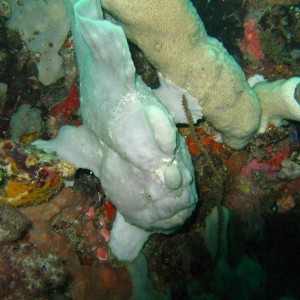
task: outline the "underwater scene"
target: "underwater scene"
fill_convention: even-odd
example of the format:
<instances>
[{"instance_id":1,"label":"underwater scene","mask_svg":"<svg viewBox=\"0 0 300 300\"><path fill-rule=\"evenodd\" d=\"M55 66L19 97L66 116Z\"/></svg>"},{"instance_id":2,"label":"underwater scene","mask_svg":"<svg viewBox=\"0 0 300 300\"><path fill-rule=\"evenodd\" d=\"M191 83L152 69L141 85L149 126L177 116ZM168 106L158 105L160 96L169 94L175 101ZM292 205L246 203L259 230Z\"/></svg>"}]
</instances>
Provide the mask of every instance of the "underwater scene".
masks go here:
<instances>
[{"instance_id":1,"label":"underwater scene","mask_svg":"<svg viewBox=\"0 0 300 300\"><path fill-rule=\"evenodd\" d=\"M0 0L0 299L7 300L153 300L300 300L300 0Z\"/></svg>"}]
</instances>

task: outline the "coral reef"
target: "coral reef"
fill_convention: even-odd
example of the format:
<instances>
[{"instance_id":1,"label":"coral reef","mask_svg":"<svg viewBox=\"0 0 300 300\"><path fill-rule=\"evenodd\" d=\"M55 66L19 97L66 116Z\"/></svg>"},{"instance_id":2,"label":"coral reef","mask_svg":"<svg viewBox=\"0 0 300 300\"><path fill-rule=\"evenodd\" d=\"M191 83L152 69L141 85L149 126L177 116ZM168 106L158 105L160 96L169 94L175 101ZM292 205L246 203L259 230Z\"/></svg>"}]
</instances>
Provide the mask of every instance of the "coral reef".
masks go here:
<instances>
[{"instance_id":1,"label":"coral reef","mask_svg":"<svg viewBox=\"0 0 300 300\"><path fill-rule=\"evenodd\" d=\"M58 288L64 284L66 279L66 270L64 265L60 258L53 254L49 253L45 255L40 255L32 245L24 243L1 246L0 255L0 265L2 271L0 277L0 299L49 299L49 295L53 289Z\"/></svg>"},{"instance_id":2,"label":"coral reef","mask_svg":"<svg viewBox=\"0 0 300 300\"><path fill-rule=\"evenodd\" d=\"M39 203L47 200L61 188L63 184L63 180L71 180L75 173L75 167L69 162L60 161L53 156L44 154L29 146L25 147L22 144L7 140L0 143L1 148L0 157L2 164L2 185L0 188L0 203L14 206L18 206L26 204Z\"/></svg>"},{"instance_id":3,"label":"coral reef","mask_svg":"<svg viewBox=\"0 0 300 300\"><path fill-rule=\"evenodd\" d=\"M66 281L67 277L67 270L62 259L49 249L46 253L41 253L36 245L32 244L21 239L29 228L30 220L17 209L3 204L0 208L0 265L1 269L0 282L0 299L27 299L32 298L49 299L49 294L56 293L58 288L62 286Z\"/></svg>"},{"instance_id":4,"label":"coral reef","mask_svg":"<svg viewBox=\"0 0 300 300\"><path fill-rule=\"evenodd\" d=\"M271 299L300 299L299 275L300 181L299 175L300 125L296 122L285 122L286 115L276 115L275 122L280 128L273 126L268 109L264 127L243 150L235 151L224 144L219 134L205 118L193 126L177 125L178 130L188 147L195 170L195 182L200 201L191 217L179 230L168 235L153 234L135 262L124 264L117 259L109 247L116 208L108 199L99 181L89 170L79 169L75 172L74 166L33 148L29 144L38 137L45 139L54 138L62 125L82 125L81 112L78 108L78 97L85 85L79 84L73 35L69 33L59 52L64 61L65 75L56 82L46 86L39 81L39 55L31 52L17 32L6 28L11 15L10 0L0 1L0 193L2 201L6 190L17 206L11 207L7 201L0 206L0 299L131 299L225 299L235 298ZM192 0L210 36L216 37L236 60L249 78L258 73L270 81L299 76L300 15L298 1L248 0L216 1ZM38 110L43 121L38 134L22 132L19 142L11 141L12 131L10 127L11 117L23 105L28 105L33 110ZM151 88L158 88L161 77L136 45L130 44L130 51L138 73ZM213 233L215 254L213 259L203 237L208 228L204 221L211 215L215 216ZM281 103L280 113L284 113L291 102L287 103L286 98L275 93L277 102L264 102L267 109ZM122 186L122 180L115 177L117 167L113 165L113 172L106 175L116 180L116 184L122 190L131 191L133 186ZM44 186L55 169L58 187L52 190ZM225 227L227 231L226 260L222 259L222 239ZM228 211L229 218L219 218L218 206ZM191 105L190 110L197 116L201 115L201 110ZM299 99L299 84L292 91L295 99ZM49 1L36 0L47 7ZM133 119L125 120L139 127ZM115 80L111 92L116 93ZM142 35L151 40L149 32ZM222 90L218 94L219 100L223 94ZM27 1L13 1L20 4ZM137 1L140 6L145 1ZM106 10L106 18L111 19ZM168 184L175 185L171 179ZM70 187L63 187L62 182Z\"/></svg>"},{"instance_id":5,"label":"coral reef","mask_svg":"<svg viewBox=\"0 0 300 300\"><path fill-rule=\"evenodd\" d=\"M25 230L29 228L30 221L22 214L15 208L8 206L2 206L4 205L0 206L0 245L8 244L9 243L18 240Z\"/></svg>"},{"instance_id":6,"label":"coral reef","mask_svg":"<svg viewBox=\"0 0 300 300\"><path fill-rule=\"evenodd\" d=\"M68 262L67 272L73 278L65 288L65 294L71 297L71 299L80 299L89 295L92 297L110 299L128 299L131 292L131 285L128 273L120 263L113 263L113 256L108 249L108 243L107 236L114 218L115 210L107 200L103 201L102 206L98 202L98 194L92 193L93 197L69 188L64 188L60 193L48 201L37 206L22 207L20 211L31 221L32 225L28 233L28 242L35 245L37 250L43 255L51 252L64 261ZM103 264L103 260L100 260L98 254L100 248L105 249L105 253L107 257ZM102 235L103 229L107 231ZM85 184L81 183L81 188Z\"/></svg>"}]
</instances>

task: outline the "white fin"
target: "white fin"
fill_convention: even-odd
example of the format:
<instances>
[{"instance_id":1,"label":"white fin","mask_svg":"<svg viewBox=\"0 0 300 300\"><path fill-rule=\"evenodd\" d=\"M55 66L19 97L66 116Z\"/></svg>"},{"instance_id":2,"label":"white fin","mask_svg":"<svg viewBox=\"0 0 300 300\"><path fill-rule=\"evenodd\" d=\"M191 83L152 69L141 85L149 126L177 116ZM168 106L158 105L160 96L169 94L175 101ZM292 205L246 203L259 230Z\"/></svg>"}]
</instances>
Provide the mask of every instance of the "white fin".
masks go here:
<instances>
[{"instance_id":1,"label":"white fin","mask_svg":"<svg viewBox=\"0 0 300 300\"><path fill-rule=\"evenodd\" d=\"M256 74L252 76L247 79L247 81L250 87L252 88L259 82L261 82L266 81L265 77L263 75L259 74Z\"/></svg>"},{"instance_id":2,"label":"white fin","mask_svg":"<svg viewBox=\"0 0 300 300\"><path fill-rule=\"evenodd\" d=\"M117 258L122 261L133 261L138 255L144 244L148 239L151 233L144 230L136 226L132 225L127 222L119 211L118 211L115 218L111 232L111 236L109 244L110 247Z\"/></svg>"},{"instance_id":3,"label":"white fin","mask_svg":"<svg viewBox=\"0 0 300 300\"><path fill-rule=\"evenodd\" d=\"M99 165L101 161L101 157L97 140L84 125L77 127L67 125L60 128L58 135L54 139L46 141L42 140L36 140L31 144L37 147L37 148L42 149L46 152L56 152L60 158L71 162L78 168L84 168L93 171L96 176L100 176L98 175Z\"/></svg>"},{"instance_id":4,"label":"white fin","mask_svg":"<svg viewBox=\"0 0 300 300\"><path fill-rule=\"evenodd\" d=\"M186 98L188 103L189 110L191 111L194 123L198 120L202 118L202 108L199 103L198 100L191 95L184 89L173 84L170 80L163 77L162 74L158 73L160 83L160 87L158 89L152 90L159 99L166 107L169 111L172 116L175 123L189 123L185 114L184 107L183 109L182 98L184 94Z\"/></svg>"}]
</instances>

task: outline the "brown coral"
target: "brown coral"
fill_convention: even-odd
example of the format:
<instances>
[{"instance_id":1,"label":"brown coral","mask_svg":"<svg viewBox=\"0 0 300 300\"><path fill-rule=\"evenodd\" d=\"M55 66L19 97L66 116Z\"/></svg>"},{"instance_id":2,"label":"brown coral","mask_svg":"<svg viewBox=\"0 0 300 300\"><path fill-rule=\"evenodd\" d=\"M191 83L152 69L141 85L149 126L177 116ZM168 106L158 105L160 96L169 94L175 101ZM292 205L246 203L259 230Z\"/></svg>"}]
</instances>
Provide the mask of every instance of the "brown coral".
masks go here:
<instances>
[{"instance_id":1,"label":"brown coral","mask_svg":"<svg viewBox=\"0 0 300 300\"><path fill-rule=\"evenodd\" d=\"M8 300L11 299L49 299L48 294L50 290L62 285L65 281L66 277L66 270L64 265L60 259L56 255L49 253L47 255L43 255L38 252L34 246L26 243L21 243L17 244L14 244L2 246L0 250L0 266L1 270L0 279L0 298Z\"/></svg>"},{"instance_id":2,"label":"brown coral","mask_svg":"<svg viewBox=\"0 0 300 300\"><path fill-rule=\"evenodd\" d=\"M8 206L0 206L0 245L2 245L11 242L16 241L30 224L30 221L15 208Z\"/></svg>"},{"instance_id":3,"label":"brown coral","mask_svg":"<svg viewBox=\"0 0 300 300\"><path fill-rule=\"evenodd\" d=\"M289 195L281 198L277 201L278 210L278 213L284 213L289 211L295 207L295 201L293 197L294 196Z\"/></svg>"}]
</instances>

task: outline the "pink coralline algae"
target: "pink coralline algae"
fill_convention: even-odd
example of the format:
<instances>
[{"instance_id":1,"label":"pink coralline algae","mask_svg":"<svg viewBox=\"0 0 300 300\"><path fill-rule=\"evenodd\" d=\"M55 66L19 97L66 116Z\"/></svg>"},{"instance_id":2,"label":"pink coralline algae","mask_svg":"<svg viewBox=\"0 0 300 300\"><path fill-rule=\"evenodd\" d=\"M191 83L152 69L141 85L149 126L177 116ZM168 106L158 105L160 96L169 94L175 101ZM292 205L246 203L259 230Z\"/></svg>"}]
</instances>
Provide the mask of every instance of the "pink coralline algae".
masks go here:
<instances>
[{"instance_id":1,"label":"pink coralline algae","mask_svg":"<svg viewBox=\"0 0 300 300\"><path fill-rule=\"evenodd\" d=\"M243 178L245 175L248 179L252 179L254 174L259 175L263 174L267 179L273 181L277 179L278 177L278 172L281 170L282 166L282 161L289 156L290 151L289 150L285 150L281 152L273 155L272 156L272 157L265 161L261 162L256 159L251 160L251 162L243 166L240 171L240 174Z\"/></svg>"},{"instance_id":2,"label":"pink coralline algae","mask_svg":"<svg viewBox=\"0 0 300 300\"><path fill-rule=\"evenodd\" d=\"M253 159L250 163L242 167L240 174L241 176L245 176L250 179L252 178L254 173L257 173L264 174L268 180L276 180L277 178L277 173L280 169L280 167L276 165L273 165L267 162L260 162L255 159Z\"/></svg>"}]
</instances>

